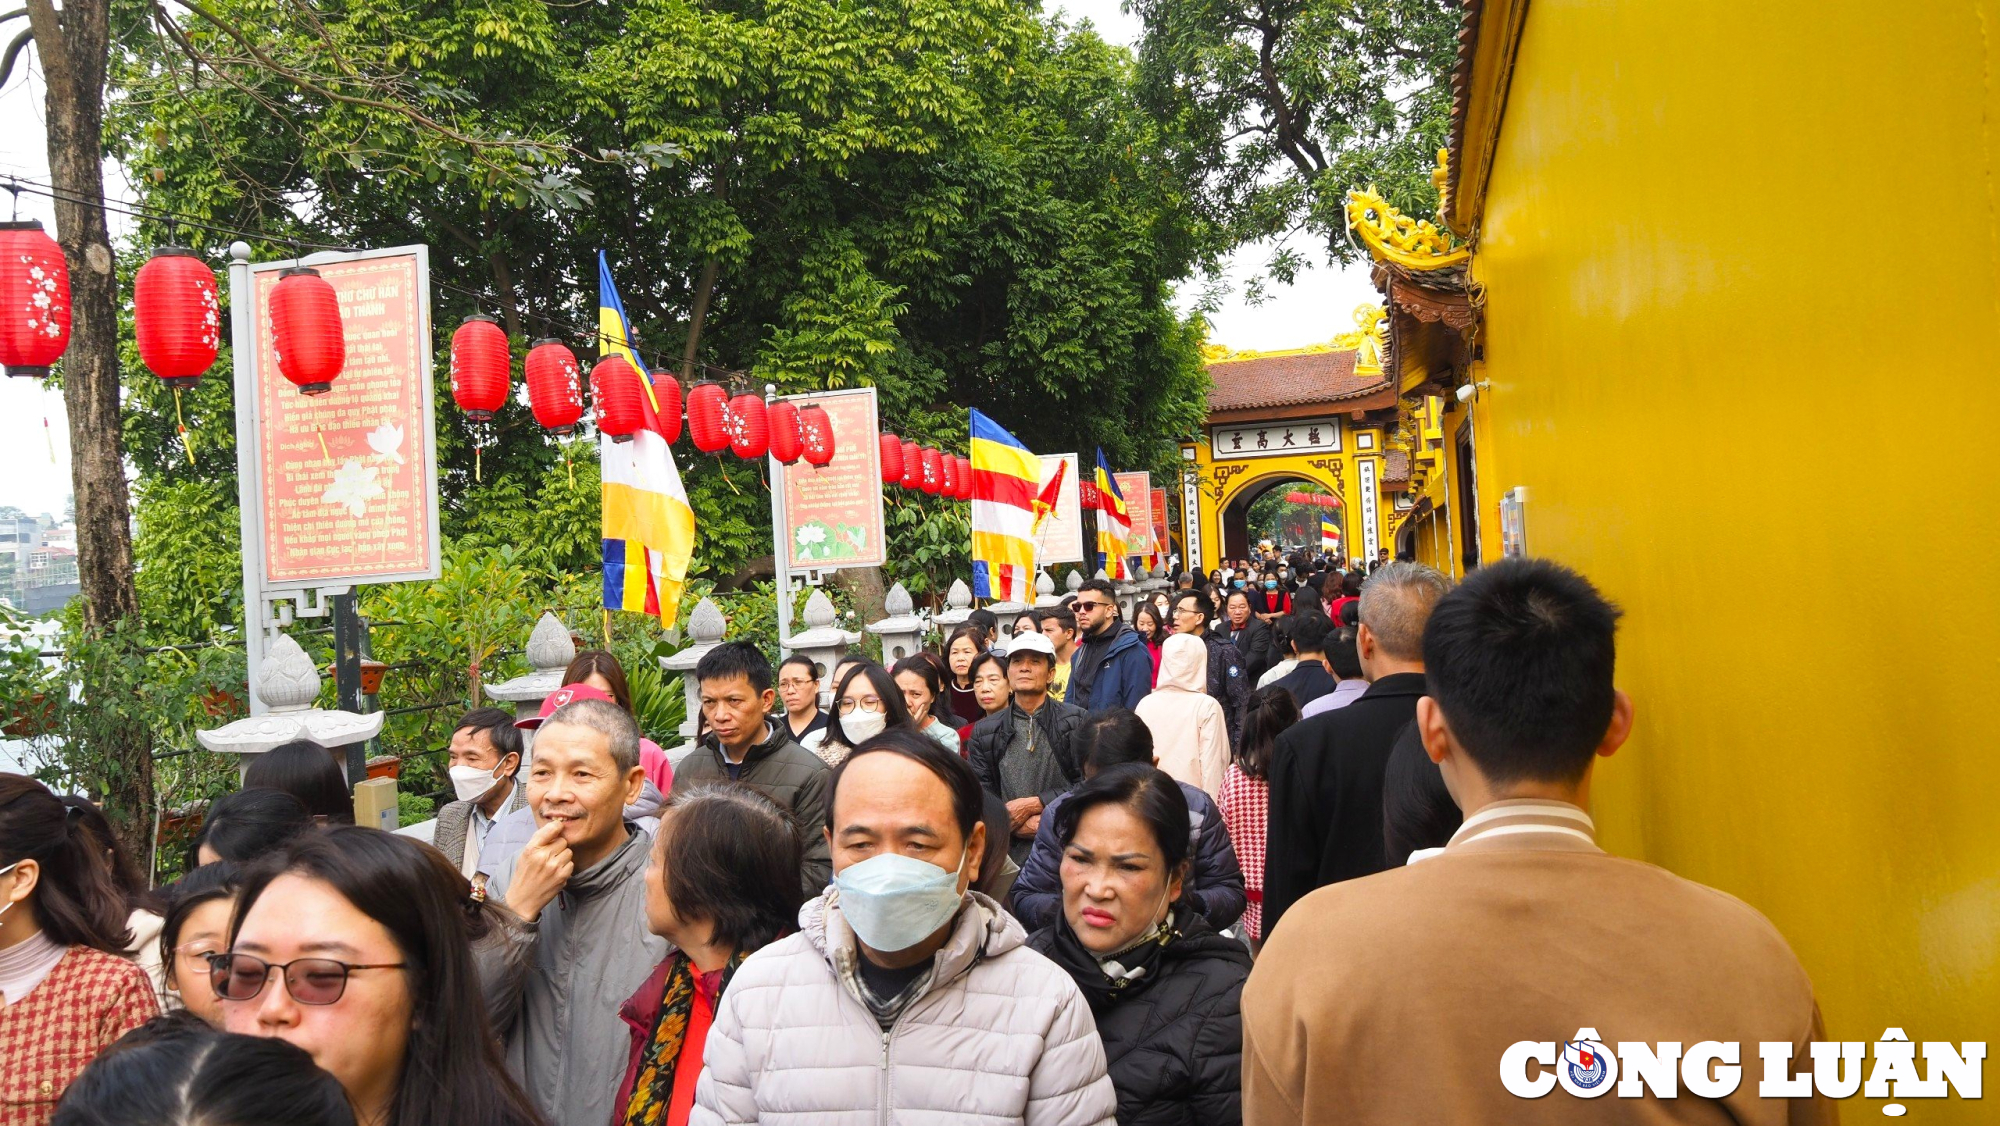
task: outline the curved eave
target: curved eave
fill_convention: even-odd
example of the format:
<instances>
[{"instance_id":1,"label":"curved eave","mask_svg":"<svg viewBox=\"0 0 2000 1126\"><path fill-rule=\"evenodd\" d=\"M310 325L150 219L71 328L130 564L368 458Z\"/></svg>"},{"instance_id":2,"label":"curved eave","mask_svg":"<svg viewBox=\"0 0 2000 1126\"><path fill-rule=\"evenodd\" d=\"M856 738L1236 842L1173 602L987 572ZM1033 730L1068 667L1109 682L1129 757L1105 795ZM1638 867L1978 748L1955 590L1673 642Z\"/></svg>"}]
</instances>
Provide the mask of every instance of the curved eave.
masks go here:
<instances>
[{"instance_id":1,"label":"curved eave","mask_svg":"<svg viewBox=\"0 0 2000 1126\"><path fill-rule=\"evenodd\" d=\"M1465 238L1477 227L1522 29L1530 0L1462 0L1457 56L1451 77L1452 95L1450 126L1448 202L1444 217L1450 229Z\"/></svg>"}]
</instances>

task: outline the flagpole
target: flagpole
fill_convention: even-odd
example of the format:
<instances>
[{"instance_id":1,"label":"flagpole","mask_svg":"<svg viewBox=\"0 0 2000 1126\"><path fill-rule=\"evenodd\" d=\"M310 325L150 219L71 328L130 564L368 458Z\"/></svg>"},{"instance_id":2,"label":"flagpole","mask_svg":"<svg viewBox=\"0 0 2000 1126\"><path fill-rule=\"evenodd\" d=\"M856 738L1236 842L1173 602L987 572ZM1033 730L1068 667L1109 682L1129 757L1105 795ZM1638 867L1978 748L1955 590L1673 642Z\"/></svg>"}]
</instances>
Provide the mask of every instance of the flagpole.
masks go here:
<instances>
[{"instance_id":1,"label":"flagpole","mask_svg":"<svg viewBox=\"0 0 2000 1126\"><path fill-rule=\"evenodd\" d=\"M778 642L781 661L790 655L791 623L791 602L788 531L786 527L784 466L772 452L768 455L774 551L773 555L776 590L776 607ZM778 398L776 385L767 383L765 389L766 408Z\"/></svg>"}]
</instances>

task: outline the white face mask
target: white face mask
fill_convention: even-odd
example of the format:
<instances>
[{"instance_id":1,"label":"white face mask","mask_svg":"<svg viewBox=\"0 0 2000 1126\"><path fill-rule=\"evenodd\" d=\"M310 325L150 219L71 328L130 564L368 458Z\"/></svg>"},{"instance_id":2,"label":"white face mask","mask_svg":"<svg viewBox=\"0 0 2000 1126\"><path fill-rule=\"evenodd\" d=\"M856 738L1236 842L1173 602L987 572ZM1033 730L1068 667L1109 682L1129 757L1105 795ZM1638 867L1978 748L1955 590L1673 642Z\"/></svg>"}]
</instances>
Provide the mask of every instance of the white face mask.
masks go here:
<instances>
[{"instance_id":1,"label":"white face mask","mask_svg":"<svg viewBox=\"0 0 2000 1126\"><path fill-rule=\"evenodd\" d=\"M476 801L490 793L505 776L499 772L499 766L491 771L471 765L449 767L448 773L458 800L463 801Z\"/></svg>"},{"instance_id":2,"label":"white face mask","mask_svg":"<svg viewBox=\"0 0 2000 1126\"><path fill-rule=\"evenodd\" d=\"M885 713L858 708L852 713L841 717L840 721L842 732L846 737L850 746L856 746L881 733L886 728L887 718Z\"/></svg>"},{"instance_id":3,"label":"white face mask","mask_svg":"<svg viewBox=\"0 0 2000 1126\"><path fill-rule=\"evenodd\" d=\"M890 954L919 944L956 915L964 895L957 886L970 852L965 850L955 871L896 853L884 853L853 864L834 877L840 912L861 942L872 949Z\"/></svg>"}]
</instances>

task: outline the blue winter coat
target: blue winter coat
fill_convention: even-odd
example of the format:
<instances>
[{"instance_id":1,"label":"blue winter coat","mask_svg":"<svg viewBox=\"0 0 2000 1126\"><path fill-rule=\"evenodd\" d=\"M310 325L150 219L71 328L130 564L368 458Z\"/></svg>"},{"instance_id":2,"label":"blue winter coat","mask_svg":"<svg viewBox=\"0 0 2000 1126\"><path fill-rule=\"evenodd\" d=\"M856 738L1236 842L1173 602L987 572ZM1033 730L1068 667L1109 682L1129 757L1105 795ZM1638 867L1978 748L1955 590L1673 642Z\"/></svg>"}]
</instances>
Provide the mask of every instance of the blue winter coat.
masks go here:
<instances>
[{"instance_id":1,"label":"blue winter coat","mask_svg":"<svg viewBox=\"0 0 2000 1126\"><path fill-rule=\"evenodd\" d=\"M1072 670L1066 702L1092 713L1101 712L1114 707L1133 708L1153 689L1153 667L1151 655L1139 634L1128 625L1120 622L1116 633L1108 642L1087 640L1078 646L1072 658ZM1095 662L1094 677L1087 669L1086 662ZM1080 690L1078 685L1087 684L1087 690Z\"/></svg>"},{"instance_id":2,"label":"blue winter coat","mask_svg":"<svg viewBox=\"0 0 2000 1126\"><path fill-rule=\"evenodd\" d=\"M1216 930L1224 930L1239 920L1247 903L1244 881L1237 856L1216 803L1201 788L1179 782L1189 806L1192 865L1184 885L1184 896ZM1012 889L1012 914L1032 931L1052 925L1062 910L1060 867L1063 851L1055 832L1055 812L1069 795L1065 794L1046 806L1030 852Z\"/></svg>"}]
</instances>

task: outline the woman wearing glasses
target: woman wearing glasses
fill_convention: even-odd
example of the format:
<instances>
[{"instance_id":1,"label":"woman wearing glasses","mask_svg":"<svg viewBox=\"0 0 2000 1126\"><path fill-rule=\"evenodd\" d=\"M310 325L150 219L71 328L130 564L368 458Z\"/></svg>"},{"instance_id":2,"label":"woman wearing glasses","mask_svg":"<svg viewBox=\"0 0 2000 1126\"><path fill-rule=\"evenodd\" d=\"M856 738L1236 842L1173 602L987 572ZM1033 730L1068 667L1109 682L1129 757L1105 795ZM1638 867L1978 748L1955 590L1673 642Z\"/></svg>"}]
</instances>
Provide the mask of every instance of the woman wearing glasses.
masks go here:
<instances>
[{"instance_id":1,"label":"woman wearing glasses","mask_svg":"<svg viewBox=\"0 0 2000 1126\"><path fill-rule=\"evenodd\" d=\"M829 721L827 714L819 705L820 666L808 657L795 653L786 659L779 668L777 684L779 698L784 708L789 733L794 741L801 741L826 727Z\"/></svg>"},{"instance_id":2,"label":"woman wearing glasses","mask_svg":"<svg viewBox=\"0 0 2000 1126\"><path fill-rule=\"evenodd\" d=\"M304 1049L343 1085L361 1126L535 1126L541 1121L504 1068L488 1022L472 960L477 905L465 880L442 855L408 838L364 828L340 827L296 839L245 880L229 950L211 958L211 978L228 1031L284 1039Z\"/></svg>"},{"instance_id":3,"label":"woman wearing glasses","mask_svg":"<svg viewBox=\"0 0 2000 1126\"><path fill-rule=\"evenodd\" d=\"M857 660L846 665L839 674L835 695L835 713L827 728L801 743L831 766L837 766L856 746L891 727L917 731L904 699L904 694L888 671L875 662Z\"/></svg>"},{"instance_id":4,"label":"woman wearing glasses","mask_svg":"<svg viewBox=\"0 0 2000 1126\"><path fill-rule=\"evenodd\" d=\"M68 807L41 783L17 774L0 774L0 1001L0 1122L12 1126L42 1126L51 1118L59 1098L79 1073L117 1038L158 1014L158 1004L148 974L123 956L130 944L126 898L113 880L106 858L82 823L81 813Z\"/></svg>"},{"instance_id":5,"label":"woman wearing glasses","mask_svg":"<svg viewBox=\"0 0 2000 1126\"><path fill-rule=\"evenodd\" d=\"M228 933L240 880L240 868L228 861L218 861L194 869L162 893L167 904L159 940L167 988L187 1011L214 1028L222 1028L221 1005L211 983L209 957L228 948Z\"/></svg>"}]
</instances>

